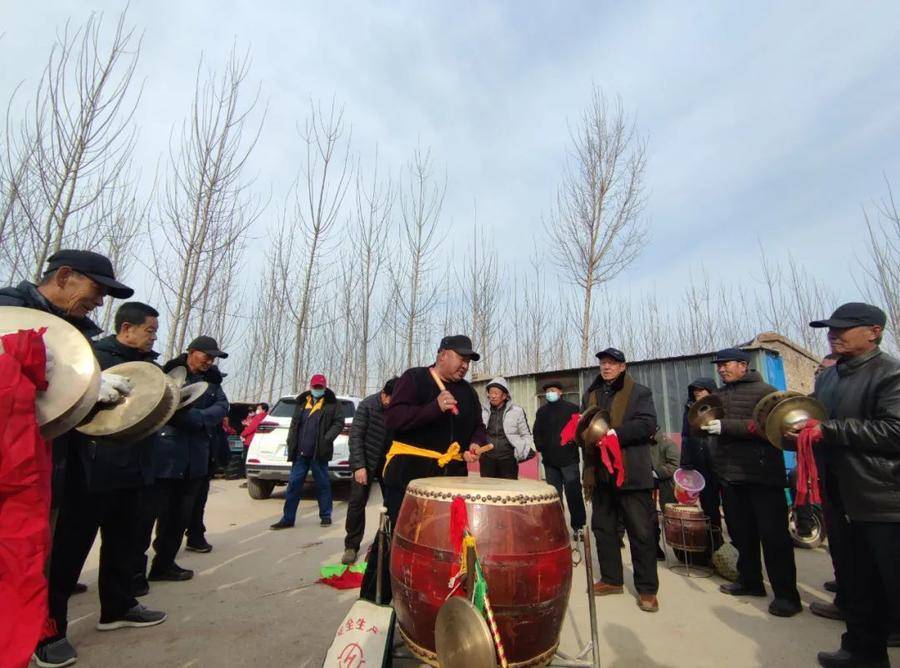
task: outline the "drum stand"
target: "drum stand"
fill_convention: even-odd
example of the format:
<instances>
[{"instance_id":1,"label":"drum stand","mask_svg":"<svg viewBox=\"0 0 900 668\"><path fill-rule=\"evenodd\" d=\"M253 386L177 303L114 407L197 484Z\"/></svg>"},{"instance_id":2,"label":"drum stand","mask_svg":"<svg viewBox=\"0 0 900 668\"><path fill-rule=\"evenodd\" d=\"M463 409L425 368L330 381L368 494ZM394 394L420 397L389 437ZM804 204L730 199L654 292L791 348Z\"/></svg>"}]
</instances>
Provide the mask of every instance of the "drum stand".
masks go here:
<instances>
[{"instance_id":1,"label":"drum stand","mask_svg":"<svg viewBox=\"0 0 900 668\"><path fill-rule=\"evenodd\" d=\"M576 545L573 549L573 553L578 555L578 558L573 558L574 566L584 560L585 566L591 636L591 641L581 648L579 652L573 656L567 654L558 649L549 666L564 668L600 668L599 649L599 638L595 598L593 594L593 569L590 530L583 527L576 532ZM583 548L578 546L583 544ZM586 658L590 654L590 659Z\"/></svg>"},{"instance_id":2,"label":"drum stand","mask_svg":"<svg viewBox=\"0 0 900 668\"><path fill-rule=\"evenodd\" d=\"M682 547L676 548L668 542L665 529L665 517L663 513L658 511L661 531L668 568L673 572L691 578L709 578L716 572L711 562L713 552L714 540L714 528L708 518L704 514L703 518L707 524L708 545L710 561L708 565L692 564L692 557L697 554L701 554L706 550L687 550ZM675 564L670 564L668 553L665 547L671 547L674 555L675 548L681 550L685 556L685 560L682 564L675 555ZM687 546L687 536L683 519L680 520L681 544Z\"/></svg>"}]
</instances>

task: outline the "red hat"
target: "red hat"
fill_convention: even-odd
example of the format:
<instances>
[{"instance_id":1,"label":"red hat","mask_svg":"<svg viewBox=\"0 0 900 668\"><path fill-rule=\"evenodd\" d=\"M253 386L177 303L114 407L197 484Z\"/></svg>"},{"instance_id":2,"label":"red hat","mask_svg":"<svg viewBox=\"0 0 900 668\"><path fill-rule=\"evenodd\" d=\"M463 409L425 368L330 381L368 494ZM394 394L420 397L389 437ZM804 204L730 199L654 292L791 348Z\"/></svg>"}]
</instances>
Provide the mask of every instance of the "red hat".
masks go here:
<instances>
[{"instance_id":1,"label":"red hat","mask_svg":"<svg viewBox=\"0 0 900 668\"><path fill-rule=\"evenodd\" d=\"M322 374L316 374L311 377L309 384L311 388L316 386L327 387L327 381L326 377Z\"/></svg>"}]
</instances>

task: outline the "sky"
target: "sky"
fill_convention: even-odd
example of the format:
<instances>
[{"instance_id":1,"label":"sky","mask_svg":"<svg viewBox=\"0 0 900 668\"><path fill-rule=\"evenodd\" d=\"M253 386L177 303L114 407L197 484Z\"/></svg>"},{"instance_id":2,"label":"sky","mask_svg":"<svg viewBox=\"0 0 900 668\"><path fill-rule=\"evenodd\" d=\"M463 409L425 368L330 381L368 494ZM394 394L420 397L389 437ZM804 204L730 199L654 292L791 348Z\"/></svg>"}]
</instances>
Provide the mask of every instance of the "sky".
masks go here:
<instances>
[{"instance_id":1,"label":"sky","mask_svg":"<svg viewBox=\"0 0 900 668\"><path fill-rule=\"evenodd\" d=\"M370 159L377 144L383 165L397 176L417 145L430 148L437 170L448 179L442 222L452 239L467 239L476 207L479 227L491 236L506 267L524 263L534 247L546 253L543 225L552 207L570 144L569 131L587 104L594 84L611 97L619 96L648 147L646 219L650 230L650 246L616 283L621 289L673 291L702 266L712 278L759 280L759 244L776 259L789 253L842 297L858 297L849 276L862 249L862 209L886 194L884 179L900 181L900 2L687 3L537 2L182 2L132 2L127 17L144 35L138 74L145 88L136 119L140 134L134 158L146 177L155 171L173 128L188 113L198 58L214 69L224 63L232 43L251 52L250 86L258 85L269 112L250 166L261 192L273 193L273 203L253 233L263 241L281 198L296 175L303 154L297 131L312 99L343 104L355 151ZM102 11L110 29L124 2L0 1L0 92L5 98L19 81L26 93L35 87L55 33L67 19L80 24L92 10Z\"/></svg>"}]
</instances>

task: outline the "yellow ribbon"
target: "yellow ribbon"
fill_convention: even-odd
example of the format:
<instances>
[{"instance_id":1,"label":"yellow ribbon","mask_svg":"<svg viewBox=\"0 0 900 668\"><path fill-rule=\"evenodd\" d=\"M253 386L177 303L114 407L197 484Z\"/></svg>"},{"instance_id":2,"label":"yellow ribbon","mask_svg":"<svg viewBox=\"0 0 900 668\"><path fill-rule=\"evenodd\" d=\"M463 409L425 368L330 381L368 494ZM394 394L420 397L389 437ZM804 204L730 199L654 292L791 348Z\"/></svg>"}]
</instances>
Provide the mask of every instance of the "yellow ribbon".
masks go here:
<instances>
[{"instance_id":1,"label":"yellow ribbon","mask_svg":"<svg viewBox=\"0 0 900 668\"><path fill-rule=\"evenodd\" d=\"M382 475L386 472L388 465L393 457L399 455L409 455L427 458L437 460L438 466L442 468L452 461L462 461L463 459L460 453L460 447L458 442L453 442L444 453L403 443L397 441L393 441L387 453Z\"/></svg>"},{"instance_id":2,"label":"yellow ribbon","mask_svg":"<svg viewBox=\"0 0 900 668\"><path fill-rule=\"evenodd\" d=\"M311 396L308 396L306 402L305 409L309 411L309 415L311 415L317 411L321 409L324 403L324 396L318 400L314 405Z\"/></svg>"}]
</instances>

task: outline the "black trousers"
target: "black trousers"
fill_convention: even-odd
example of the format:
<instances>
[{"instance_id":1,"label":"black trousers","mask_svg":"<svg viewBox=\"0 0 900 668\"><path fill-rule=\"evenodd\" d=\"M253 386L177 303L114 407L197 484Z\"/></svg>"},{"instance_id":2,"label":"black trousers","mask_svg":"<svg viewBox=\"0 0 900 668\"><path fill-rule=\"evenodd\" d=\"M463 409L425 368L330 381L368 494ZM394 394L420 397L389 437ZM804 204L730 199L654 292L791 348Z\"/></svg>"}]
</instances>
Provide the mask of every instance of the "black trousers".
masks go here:
<instances>
[{"instance_id":1,"label":"black trousers","mask_svg":"<svg viewBox=\"0 0 900 668\"><path fill-rule=\"evenodd\" d=\"M156 479L157 519L156 537L153 543L155 554L150 571L163 571L173 566L185 532L191 521L197 498L204 484L209 480L205 477L181 480L171 479Z\"/></svg>"},{"instance_id":2,"label":"black trousers","mask_svg":"<svg viewBox=\"0 0 900 668\"><path fill-rule=\"evenodd\" d=\"M580 471L578 461L561 467L544 464L544 469L547 483L553 486L557 491L561 498L565 497L569 509L571 525L574 531L584 527L586 520L586 513L583 496Z\"/></svg>"},{"instance_id":3,"label":"black trousers","mask_svg":"<svg viewBox=\"0 0 900 668\"><path fill-rule=\"evenodd\" d=\"M887 660L887 638L892 630L900 628L900 570L897 563L897 557L900 553L900 523L850 521L848 525L848 542L847 561L841 564L841 580L846 602L845 610L847 631L842 637L842 648L862 658L873 660Z\"/></svg>"},{"instance_id":4,"label":"black trousers","mask_svg":"<svg viewBox=\"0 0 900 668\"><path fill-rule=\"evenodd\" d=\"M100 621L105 622L120 618L137 603L133 595L131 559L134 548L134 526L138 515L139 489L131 489L103 492L88 492L83 486L69 485L54 534L48 586L49 590L49 616L55 622L58 635L66 635L68 601L99 530L101 538L99 573Z\"/></svg>"},{"instance_id":5,"label":"black trousers","mask_svg":"<svg viewBox=\"0 0 900 668\"><path fill-rule=\"evenodd\" d=\"M132 560L134 577L140 585L146 584L147 566L147 553L151 545L153 529L158 512L157 505L157 489L155 484L141 489L139 493L139 501L138 516L134 527L135 539Z\"/></svg>"},{"instance_id":6,"label":"black trousers","mask_svg":"<svg viewBox=\"0 0 900 668\"><path fill-rule=\"evenodd\" d=\"M210 477L205 477L199 487L194 505L190 523L187 529L187 541L190 543L204 543L206 528L203 521L210 487Z\"/></svg>"},{"instance_id":7,"label":"black trousers","mask_svg":"<svg viewBox=\"0 0 900 668\"><path fill-rule=\"evenodd\" d=\"M372 487L372 472L369 471L369 484L363 485L352 479L345 527L346 534L345 541L345 549L359 550L365 531L365 525L366 507ZM381 485L383 499L385 494L383 485L379 479L379 485Z\"/></svg>"},{"instance_id":8,"label":"black trousers","mask_svg":"<svg viewBox=\"0 0 900 668\"><path fill-rule=\"evenodd\" d=\"M515 458L482 456L479 463L479 468L481 477L499 478L517 480L519 471Z\"/></svg>"},{"instance_id":9,"label":"black trousers","mask_svg":"<svg viewBox=\"0 0 900 668\"><path fill-rule=\"evenodd\" d=\"M760 543L767 572L775 597L798 603L800 599L796 582L796 570L793 545L788 528L788 508L784 488L749 483L745 484L723 484L725 518L730 536L739 554L738 567L741 583L748 588L763 589Z\"/></svg>"},{"instance_id":10,"label":"black trousers","mask_svg":"<svg viewBox=\"0 0 900 668\"><path fill-rule=\"evenodd\" d=\"M659 586L657 570L656 553L655 519L656 513L652 490L622 491L610 483L597 484L592 497L593 510L591 520L591 527L594 535L599 560L601 581L611 585L623 585L624 579L618 528L620 520L624 523L629 542L633 566L635 588L639 594L656 594Z\"/></svg>"},{"instance_id":11,"label":"black trousers","mask_svg":"<svg viewBox=\"0 0 900 668\"><path fill-rule=\"evenodd\" d=\"M838 490L837 480L832 477L825 479L822 509L829 549L838 590L835 595L834 604L842 610L846 608L847 594L843 583L845 579L843 572L846 564L850 562L850 550L851 546L849 535L850 528Z\"/></svg>"}]
</instances>

